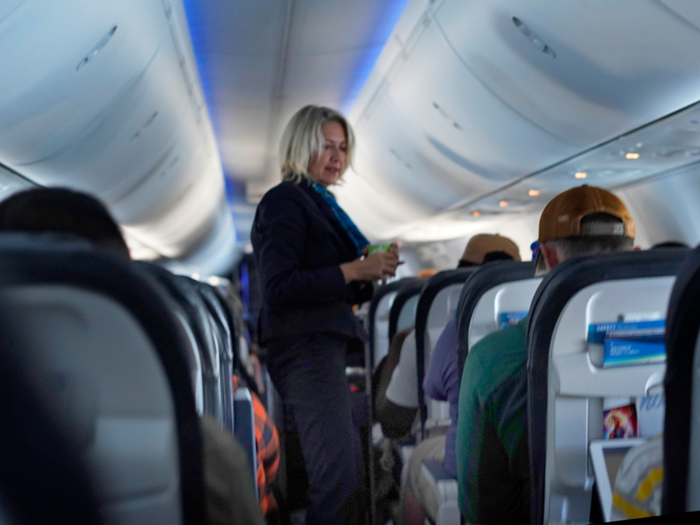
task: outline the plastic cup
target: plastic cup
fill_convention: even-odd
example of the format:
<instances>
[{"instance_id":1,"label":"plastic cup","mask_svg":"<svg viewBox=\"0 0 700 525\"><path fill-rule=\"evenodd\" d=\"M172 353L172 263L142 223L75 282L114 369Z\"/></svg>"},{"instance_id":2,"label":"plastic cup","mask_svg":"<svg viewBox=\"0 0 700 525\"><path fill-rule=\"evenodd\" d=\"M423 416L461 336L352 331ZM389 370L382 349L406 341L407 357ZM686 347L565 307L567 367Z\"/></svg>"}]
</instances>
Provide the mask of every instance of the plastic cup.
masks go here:
<instances>
[{"instance_id":1,"label":"plastic cup","mask_svg":"<svg viewBox=\"0 0 700 525\"><path fill-rule=\"evenodd\" d=\"M372 255L378 253L387 253L391 248L391 244L377 244L373 245L369 245L365 248L367 248L367 256Z\"/></svg>"}]
</instances>

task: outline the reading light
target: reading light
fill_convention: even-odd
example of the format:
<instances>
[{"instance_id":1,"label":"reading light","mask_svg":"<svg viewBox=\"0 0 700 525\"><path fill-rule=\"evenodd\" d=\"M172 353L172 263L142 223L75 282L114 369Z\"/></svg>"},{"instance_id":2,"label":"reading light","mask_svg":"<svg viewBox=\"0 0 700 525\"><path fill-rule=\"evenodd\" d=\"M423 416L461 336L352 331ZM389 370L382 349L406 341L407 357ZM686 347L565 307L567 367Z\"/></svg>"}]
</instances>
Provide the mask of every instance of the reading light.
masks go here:
<instances>
[{"instance_id":1,"label":"reading light","mask_svg":"<svg viewBox=\"0 0 700 525\"><path fill-rule=\"evenodd\" d=\"M639 158L640 156L640 154L635 152L631 152L626 154L626 158L631 160L635 160Z\"/></svg>"},{"instance_id":2,"label":"reading light","mask_svg":"<svg viewBox=\"0 0 700 525\"><path fill-rule=\"evenodd\" d=\"M575 178L580 179L584 179L587 177L587 173L585 172L579 172L575 173Z\"/></svg>"},{"instance_id":3,"label":"reading light","mask_svg":"<svg viewBox=\"0 0 700 525\"><path fill-rule=\"evenodd\" d=\"M499 204L500 207L504 208L508 206L508 202L506 201L500 201Z\"/></svg>"},{"instance_id":4,"label":"reading light","mask_svg":"<svg viewBox=\"0 0 700 525\"><path fill-rule=\"evenodd\" d=\"M198 281L200 278L200 274L196 273L193 273L191 276L191 278Z\"/></svg>"},{"instance_id":5,"label":"reading light","mask_svg":"<svg viewBox=\"0 0 700 525\"><path fill-rule=\"evenodd\" d=\"M481 216L481 213L479 211L475 211L471 214L475 217L477 217Z\"/></svg>"},{"instance_id":6,"label":"reading light","mask_svg":"<svg viewBox=\"0 0 700 525\"><path fill-rule=\"evenodd\" d=\"M528 192L529 195L535 197L533 196L537 196L541 193L537 190L535 190L533 189Z\"/></svg>"}]
</instances>

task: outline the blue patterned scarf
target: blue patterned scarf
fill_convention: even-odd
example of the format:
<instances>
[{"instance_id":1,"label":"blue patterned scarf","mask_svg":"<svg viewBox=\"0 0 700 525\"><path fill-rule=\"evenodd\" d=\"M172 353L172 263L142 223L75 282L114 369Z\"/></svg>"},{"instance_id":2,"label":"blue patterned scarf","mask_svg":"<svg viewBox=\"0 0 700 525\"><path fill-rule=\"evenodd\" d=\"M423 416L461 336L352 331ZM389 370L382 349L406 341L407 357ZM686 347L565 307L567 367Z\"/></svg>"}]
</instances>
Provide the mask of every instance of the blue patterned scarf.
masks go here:
<instances>
[{"instance_id":1,"label":"blue patterned scarf","mask_svg":"<svg viewBox=\"0 0 700 525\"><path fill-rule=\"evenodd\" d=\"M355 245L357 250L357 256L360 257L362 249L369 245L369 241L366 239L343 209L339 206L334 196L324 187L310 180L312 188L323 197L324 201L329 205L339 223L347 233Z\"/></svg>"}]
</instances>

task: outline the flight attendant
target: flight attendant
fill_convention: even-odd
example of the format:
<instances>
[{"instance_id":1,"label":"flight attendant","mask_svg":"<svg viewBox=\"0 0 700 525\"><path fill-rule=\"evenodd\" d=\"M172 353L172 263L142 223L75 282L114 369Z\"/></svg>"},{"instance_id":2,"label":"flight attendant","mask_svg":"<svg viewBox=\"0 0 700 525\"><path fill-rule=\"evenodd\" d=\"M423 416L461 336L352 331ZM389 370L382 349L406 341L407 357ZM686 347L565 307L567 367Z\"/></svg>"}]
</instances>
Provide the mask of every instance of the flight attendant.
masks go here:
<instances>
[{"instance_id":1,"label":"flight attendant","mask_svg":"<svg viewBox=\"0 0 700 525\"><path fill-rule=\"evenodd\" d=\"M352 306L372 298L372 281L395 275L399 254L395 245L387 252L363 257L368 242L348 216L337 203L329 188L338 183L351 162L355 142L352 130L345 118L333 109L306 105L293 116L283 133L279 154L282 182L267 192L258 206L251 234L263 298L260 325L261 340L267 347L269 372L299 435L304 462L310 484L310 506L307 516L308 525L361 523L364 510L361 482L362 454L359 431L354 427L349 393L344 371L348 343L364 335L353 313Z\"/></svg>"}]
</instances>

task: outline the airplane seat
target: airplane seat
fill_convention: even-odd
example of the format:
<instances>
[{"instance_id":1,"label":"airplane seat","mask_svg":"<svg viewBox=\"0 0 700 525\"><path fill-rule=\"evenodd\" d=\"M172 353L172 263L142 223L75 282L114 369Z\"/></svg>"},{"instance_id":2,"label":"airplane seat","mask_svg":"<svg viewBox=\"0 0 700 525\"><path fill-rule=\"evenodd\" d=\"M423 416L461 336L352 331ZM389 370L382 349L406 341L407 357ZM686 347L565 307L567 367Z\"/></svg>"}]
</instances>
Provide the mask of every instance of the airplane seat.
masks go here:
<instances>
[{"instance_id":1,"label":"airplane seat","mask_svg":"<svg viewBox=\"0 0 700 525\"><path fill-rule=\"evenodd\" d=\"M528 381L528 430L531 483L531 523L589 523L594 477L589 459L589 442L604 437L604 402L614 398L644 398L660 385L666 367L661 357L651 362L632 365L613 361L609 348L607 357L604 344L588 335L620 328L618 324L634 331L633 323L656 320L662 330L671 290L684 253L678 252L649 251L597 254L573 258L558 265L544 278L532 301L528 326L529 354L527 365Z\"/></svg>"},{"instance_id":2,"label":"airplane seat","mask_svg":"<svg viewBox=\"0 0 700 525\"><path fill-rule=\"evenodd\" d=\"M0 399L7 401L0 404L0 420L3 426L0 440L0 523L10 525L33 525L39 523L68 523L97 525L102 522L98 512L97 498L84 462L79 452L47 408L45 402L33 386L18 357L24 354L27 343L20 333L16 333L12 323L12 305L4 303L0 305L0 330L4 336L0 340Z\"/></svg>"},{"instance_id":3,"label":"airplane seat","mask_svg":"<svg viewBox=\"0 0 700 525\"><path fill-rule=\"evenodd\" d=\"M233 421L233 416L224 418L221 394L219 357L211 328L211 320L205 304L196 287L196 282L192 280L172 273L166 269L151 263L141 262L134 262L135 265L156 278L161 285L167 290L170 296L183 310L196 338L201 360L203 373L202 377L204 397L204 412L215 418L223 425L224 421ZM228 427L228 431L233 433L233 428Z\"/></svg>"},{"instance_id":4,"label":"airplane seat","mask_svg":"<svg viewBox=\"0 0 700 525\"><path fill-rule=\"evenodd\" d=\"M390 310L399 288L408 279L404 279L391 282L376 289L370 305L368 317L368 336L369 359L365 358L367 363L372 363L372 371L374 371L379 363L388 353L389 348L388 327Z\"/></svg>"},{"instance_id":5,"label":"airplane seat","mask_svg":"<svg viewBox=\"0 0 700 525\"><path fill-rule=\"evenodd\" d=\"M458 363L461 357L460 348L466 357L466 350L484 336L500 327L498 321L502 312L527 311L532 296L539 280L533 285L523 287L517 279L532 279L534 272L534 264L510 261L498 262L467 270L465 283L459 287L459 295L456 299L458 327ZM458 516L456 479L447 477L440 462L430 460L424 461L422 473L440 496L441 505L437 523L459 523L454 521L454 508ZM468 328L481 327L478 339ZM472 323L472 316L476 310L480 323ZM416 326L419 327L421 314L419 305ZM460 371L463 367L463 358L460 365ZM418 363L419 375L421 367Z\"/></svg>"},{"instance_id":6,"label":"airplane seat","mask_svg":"<svg viewBox=\"0 0 700 525\"><path fill-rule=\"evenodd\" d=\"M261 497L258 491L257 478L258 467L257 456L257 446L255 438L255 419L253 403L251 392L248 388L238 388L234 394L234 424L235 436L246 451L253 475L254 484L257 498Z\"/></svg>"},{"instance_id":7,"label":"airplane seat","mask_svg":"<svg viewBox=\"0 0 700 525\"><path fill-rule=\"evenodd\" d=\"M664 423L664 474L662 504L662 514L670 514L700 511L700 416L700 334L700 313L697 308L700 303L700 247L688 252L688 257L679 271L669 305L666 336L667 348L667 369L664 383L666 400L666 415Z\"/></svg>"},{"instance_id":8,"label":"airplane seat","mask_svg":"<svg viewBox=\"0 0 700 525\"><path fill-rule=\"evenodd\" d=\"M204 484L202 466L202 441L186 355L188 342L174 313L171 298L152 277L131 264L84 243L14 234L0 235L0 301L13 307L6 317L27 342L20 348L11 348L53 416L75 444L87 466L95 488L102 517L110 523L171 523L198 524L204 522Z\"/></svg>"},{"instance_id":9,"label":"airplane seat","mask_svg":"<svg viewBox=\"0 0 700 525\"><path fill-rule=\"evenodd\" d=\"M498 261L479 267L470 277L462 289L457 316L458 347L457 348L459 370L463 371L469 349L487 335L502 328L504 323L529 311L530 304L541 279L534 277L534 262Z\"/></svg>"},{"instance_id":10,"label":"airplane seat","mask_svg":"<svg viewBox=\"0 0 700 525\"><path fill-rule=\"evenodd\" d=\"M234 326L229 323L225 310L212 286L206 283L194 281L209 313L212 326L212 332L217 343L219 359L220 394L222 402L222 411L224 419L224 428L233 429L233 419L234 399L233 386L234 356L233 337Z\"/></svg>"},{"instance_id":11,"label":"airplane seat","mask_svg":"<svg viewBox=\"0 0 700 525\"><path fill-rule=\"evenodd\" d=\"M413 278L405 278L380 287L376 293L370 306L369 321L370 334L369 343L365 348L366 362L379 364L379 359L374 355L375 341L379 342L382 338L386 337L386 354L393 338L399 330L413 326L415 322L415 312L419 294L426 281ZM373 407L370 411L371 422L369 430L366 434L369 445L368 450L377 449L382 449L384 438L379 423L374 421ZM389 309L388 318L388 336L383 336L376 329L374 320L379 304L384 301ZM398 453L404 465L406 465L413 449L412 445L405 444L399 447ZM369 461L369 481L370 493L374 492L375 478L375 466L373 461ZM368 370L368 398L372 400L372 393L371 374ZM388 296L393 296L390 305ZM375 509L371 509L373 515Z\"/></svg>"},{"instance_id":12,"label":"airplane seat","mask_svg":"<svg viewBox=\"0 0 700 525\"><path fill-rule=\"evenodd\" d=\"M461 291L469 276L474 272L473 268L442 271L431 277L426 283L420 294L416 309L415 321L416 363L418 390L418 396L421 421L421 438L425 437L426 430L441 426L448 426L450 422L449 406L448 402L426 399L423 388L423 382L430 360L434 344L441 334L449 320L455 316Z\"/></svg>"},{"instance_id":13,"label":"airplane seat","mask_svg":"<svg viewBox=\"0 0 700 525\"><path fill-rule=\"evenodd\" d=\"M415 325L415 315L419 296L421 291L426 283L424 280L412 279L408 279L402 281L391 307L389 314L389 328L388 337L390 343L398 331L408 328Z\"/></svg>"}]
</instances>

